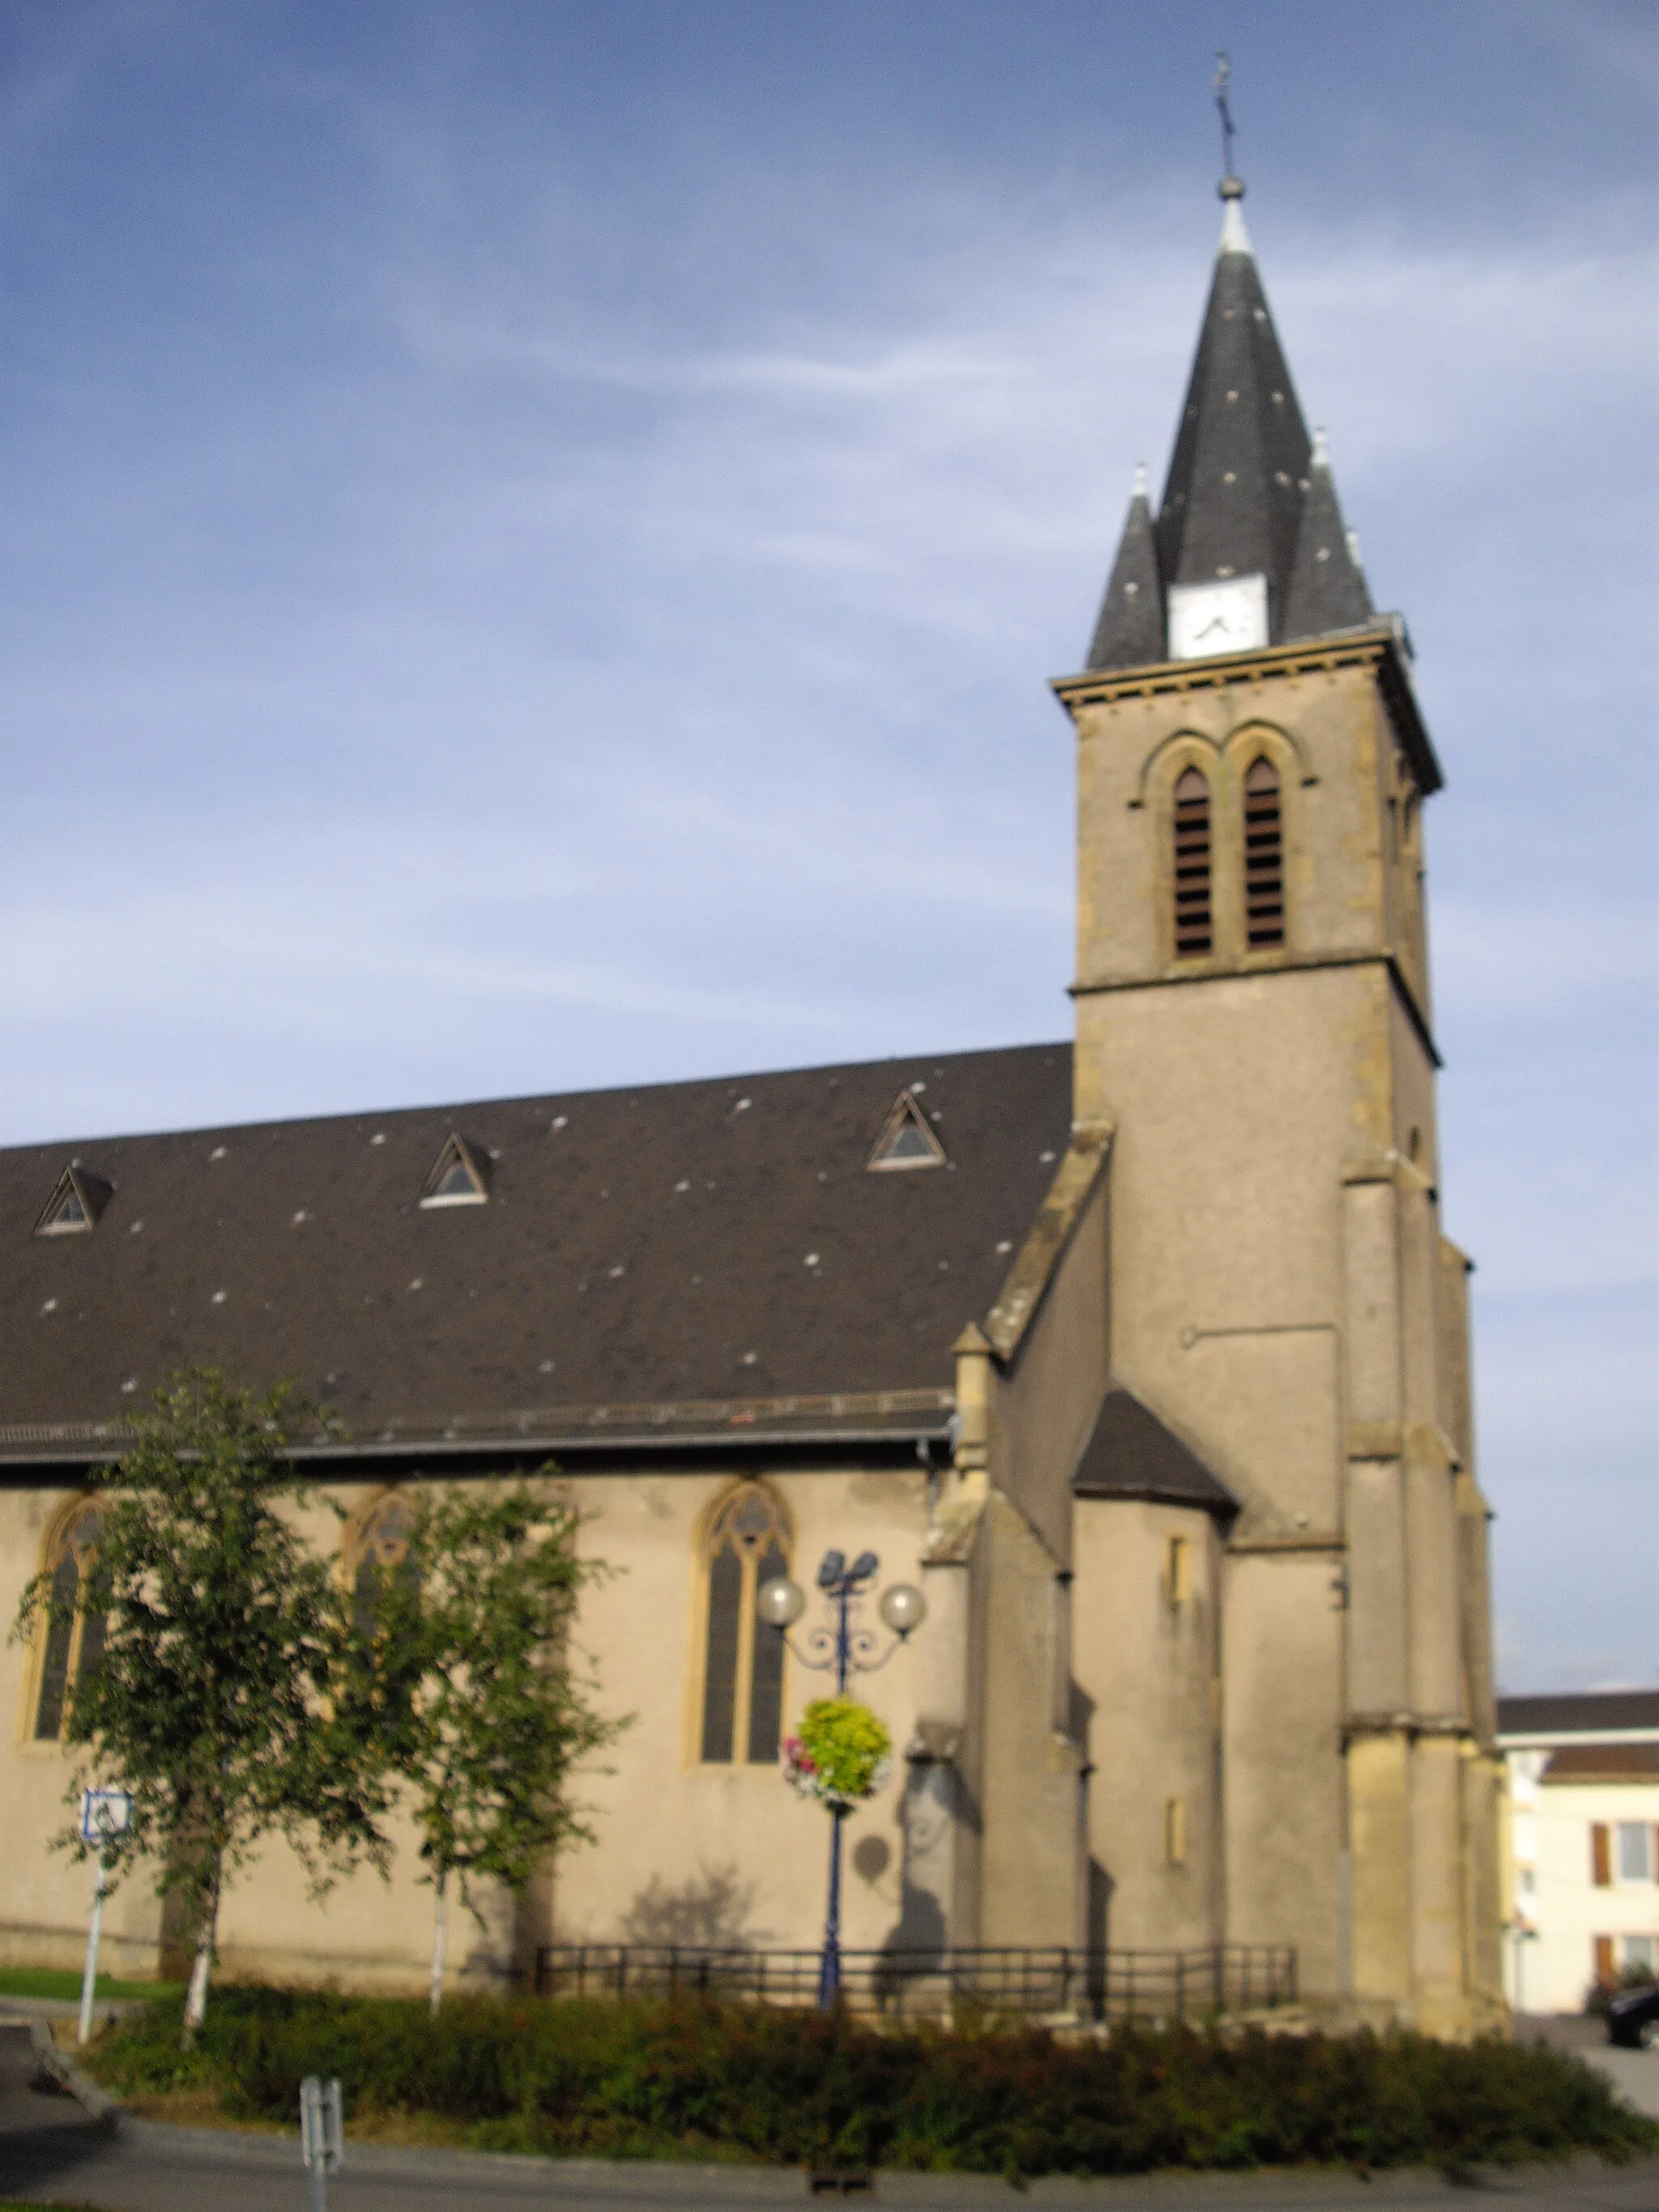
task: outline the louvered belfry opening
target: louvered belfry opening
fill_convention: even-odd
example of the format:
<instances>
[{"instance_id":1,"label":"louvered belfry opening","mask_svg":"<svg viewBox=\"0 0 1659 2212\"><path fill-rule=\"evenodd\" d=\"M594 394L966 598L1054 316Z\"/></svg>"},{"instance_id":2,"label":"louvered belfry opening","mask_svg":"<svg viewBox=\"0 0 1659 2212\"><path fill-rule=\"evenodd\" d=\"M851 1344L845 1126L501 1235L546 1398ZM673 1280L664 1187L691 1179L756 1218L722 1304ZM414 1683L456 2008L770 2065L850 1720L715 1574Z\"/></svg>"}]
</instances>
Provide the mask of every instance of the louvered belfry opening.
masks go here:
<instances>
[{"instance_id":1,"label":"louvered belfry opening","mask_svg":"<svg viewBox=\"0 0 1659 2212\"><path fill-rule=\"evenodd\" d=\"M1174 884L1175 951L1178 957L1207 955L1212 950L1211 808L1209 782L1199 769L1190 767L1178 778L1174 793Z\"/></svg>"},{"instance_id":2,"label":"louvered belfry opening","mask_svg":"<svg viewBox=\"0 0 1659 2212\"><path fill-rule=\"evenodd\" d=\"M1285 917L1282 817L1279 775L1267 757L1258 757L1246 774L1244 796L1246 927L1249 946L1254 949L1282 945L1285 939Z\"/></svg>"}]
</instances>

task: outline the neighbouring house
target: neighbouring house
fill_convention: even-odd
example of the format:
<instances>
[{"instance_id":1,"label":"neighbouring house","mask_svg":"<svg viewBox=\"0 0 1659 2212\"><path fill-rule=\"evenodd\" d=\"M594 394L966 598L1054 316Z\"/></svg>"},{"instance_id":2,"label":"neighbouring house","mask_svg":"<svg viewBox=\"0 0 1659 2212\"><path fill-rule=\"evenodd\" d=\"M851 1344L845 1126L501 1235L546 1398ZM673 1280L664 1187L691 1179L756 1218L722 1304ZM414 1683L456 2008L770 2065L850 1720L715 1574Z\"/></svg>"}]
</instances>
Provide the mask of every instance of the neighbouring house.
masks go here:
<instances>
[{"instance_id":1,"label":"neighbouring house","mask_svg":"<svg viewBox=\"0 0 1659 2212\"><path fill-rule=\"evenodd\" d=\"M1209 295L1158 509L1138 483L1083 670L1053 684L1077 754L1078 904L1071 1041L697 1082L14 1148L0 1155L0 1605L43 1567L71 1592L97 1535L99 1472L122 1449L124 1416L173 1367L205 1361L252 1382L291 1374L339 1416L307 1463L347 1515L312 1516L348 1577L396 1559L404 1486L558 1464L611 1576L588 1593L580 1628L607 1709L635 1724L584 1791L599 1840L563 1856L456 1968L503 1974L553 1941L811 1946L822 1923L826 1821L779 1779L780 1735L822 1683L756 1624L756 1587L786 1565L806 1585L831 1547L925 1589L927 1620L864 1689L902 1749L889 1785L851 1821L844 1940L857 1947L1294 1945L1305 1999L1329 2014L1467 2034L1501 2016L1500 1761L1492 1731L1485 1504L1473 1468L1465 1255L1443 1234L1422 815L1443 775L1417 702L1405 622L1374 607L1321 436L1309 434L1231 178ZM68 1768L64 1723L98 1622L0 1656L13 1729L0 1796L0 1956L68 1965L79 1955L86 1879L47 1849ZM420 1984L430 1907L407 1851L388 1887L365 1875L316 1906L281 1849L227 1896L221 1929L229 1969L390 1988ZM153 1971L167 1939L153 1899L129 1883L104 1923L112 1966Z\"/></svg>"},{"instance_id":2,"label":"neighbouring house","mask_svg":"<svg viewBox=\"0 0 1659 2212\"><path fill-rule=\"evenodd\" d=\"M1577 2011L1596 1989L1610 1989L1632 1972L1659 1975L1659 1689L1503 1697L1498 1701L1498 1742L1509 1768L1511 1915L1506 1930L1505 1990L1515 2009L1536 2012Z\"/></svg>"}]
</instances>

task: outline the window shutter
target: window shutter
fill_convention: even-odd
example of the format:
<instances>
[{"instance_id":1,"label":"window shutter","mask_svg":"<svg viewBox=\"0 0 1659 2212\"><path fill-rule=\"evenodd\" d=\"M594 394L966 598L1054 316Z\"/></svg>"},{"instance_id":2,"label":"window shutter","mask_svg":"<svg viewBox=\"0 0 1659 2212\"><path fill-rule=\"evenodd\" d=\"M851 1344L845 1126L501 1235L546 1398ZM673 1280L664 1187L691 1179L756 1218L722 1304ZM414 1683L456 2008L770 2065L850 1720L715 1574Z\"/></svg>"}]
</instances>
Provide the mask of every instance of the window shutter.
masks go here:
<instances>
[{"instance_id":1,"label":"window shutter","mask_svg":"<svg viewBox=\"0 0 1659 2212\"><path fill-rule=\"evenodd\" d=\"M1591 1860L1591 1876L1593 1884L1598 1887L1609 1887L1611 1883L1611 1862L1609 1830L1607 1824L1591 1823L1590 1832Z\"/></svg>"},{"instance_id":2,"label":"window shutter","mask_svg":"<svg viewBox=\"0 0 1659 2212\"><path fill-rule=\"evenodd\" d=\"M1173 840L1175 950L1177 957L1201 957L1212 952L1210 790L1207 780L1198 769L1190 767L1177 779L1174 793Z\"/></svg>"},{"instance_id":3,"label":"window shutter","mask_svg":"<svg viewBox=\"0 0 1659 2212\"><path fill-rule=\"evenodd\" d=\"M1244 816L1247 939L1252 949L1282 945L1285 939L1285 910L1281 812L1279 778L1269 760L1259 756L1246 774L1244 791Z\"/></svg>"},{"instance_id":4,"label":"window shutter","mask_svg":"<svg viewBox=\"0 0 1659 2212\"><path fill-rule=\"evenodd\" d=\"M1612 1985L1617 1978L1613 1954L1613 1939L1609 1936L1597 1936L1593 1938L1595 1980L1603 1988Z\"/></svg>"}]
</instances>

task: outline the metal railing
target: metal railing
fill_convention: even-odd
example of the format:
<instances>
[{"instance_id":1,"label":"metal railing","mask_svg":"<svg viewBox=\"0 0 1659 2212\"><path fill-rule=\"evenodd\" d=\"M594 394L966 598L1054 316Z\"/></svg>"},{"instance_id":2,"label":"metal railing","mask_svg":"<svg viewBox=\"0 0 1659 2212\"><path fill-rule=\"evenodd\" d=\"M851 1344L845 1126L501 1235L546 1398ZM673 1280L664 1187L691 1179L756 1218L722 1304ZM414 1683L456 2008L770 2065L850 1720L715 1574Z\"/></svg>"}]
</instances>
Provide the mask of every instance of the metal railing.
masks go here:
<instances>
[{"instance_id":1,"label":"metal railing","mask_svg":"<svg viewBox=\"0 0 1659 2212\"><path fill-rule=\"evenodd\" d=\"M855 2009L896 2016L939 2016L964 2007L1024 2016L1068 2016L1085 2019L1195 2021L1294 2005L1297 1997L1297 1954L1292 1946L1224 1945L1187 1951L996 1947L842 1951L842 2000ZM818 1951L613 1944L544 1946L537 1954L536 1989L539 1995L623 1999L696 1995L732 2002L801 2006L817 2002L822 1954Z\"/></svg>"}]
</instances>

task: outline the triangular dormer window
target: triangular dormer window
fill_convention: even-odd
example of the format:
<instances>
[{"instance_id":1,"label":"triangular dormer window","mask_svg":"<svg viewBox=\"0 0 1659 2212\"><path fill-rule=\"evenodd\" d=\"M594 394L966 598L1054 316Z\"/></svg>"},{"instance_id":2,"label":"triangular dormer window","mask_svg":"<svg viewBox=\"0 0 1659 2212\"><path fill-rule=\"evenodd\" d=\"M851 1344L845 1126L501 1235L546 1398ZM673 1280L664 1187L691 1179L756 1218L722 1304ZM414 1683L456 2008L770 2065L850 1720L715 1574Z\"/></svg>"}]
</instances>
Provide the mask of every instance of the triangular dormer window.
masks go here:
<instances>
[{"instance_id":1,"label":"triangular dormer window","mask_svg":"<svg viewBox=\"0 0 1659 2212\"><path fill-rule=\"evenodd\" d=\"M112 1193L112 1185L75 1163L64 1170L34 1228L34 1236L42 1237L76 1234L92 1231Z\"/></svg>"},{"instance_id":2,"label":"triangular dormer window","mask_svg":"<svg viewBox=\"0 0 1659 2212\"><path fill-rule=\"evenodd\" d=\"M481 1147L474 1147L459 1134L452 1133L441 1152L419 1203L424 1208L482 1204L488 1201L488 1153Z\"/></svg>"},{"instance_id":3,"label":"triangular dormer window","mask_svg":"<svg viewBox=\"0 0 1659 2212\"><path fill-rule=\"evenodd\" d=\"M946 1155L915 1096L908 1089L902 1091L893 1105L867 1160L866 1169L876 1171L927 1168L945 1164Z\"/></svg>"}]
</instances>

